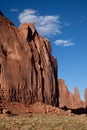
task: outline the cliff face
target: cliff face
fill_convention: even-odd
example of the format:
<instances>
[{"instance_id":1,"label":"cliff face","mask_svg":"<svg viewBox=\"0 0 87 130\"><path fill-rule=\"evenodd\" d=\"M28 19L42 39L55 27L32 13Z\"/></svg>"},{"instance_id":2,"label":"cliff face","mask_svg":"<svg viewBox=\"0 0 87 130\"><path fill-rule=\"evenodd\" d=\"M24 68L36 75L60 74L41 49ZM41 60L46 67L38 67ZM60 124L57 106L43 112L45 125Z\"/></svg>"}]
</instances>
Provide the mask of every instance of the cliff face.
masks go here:
<instances>
[{"instance_id":1,"label":"cliff face","mask_svg":"<svg viewBox=\"0 0 87 130\"><path fill-rule=\"evenodd\" d=\"M43 38L39 35L34 27L34 23L27 24L23 24L17 29L8 19L4 17L2 13L0 11L0 98L3 102L7 102L14 101L21 102L27 105L35 102L38 101L48 104L51 104L57 106L58 104L58 96L57 77L57 63L56 59L52 56L50 43L48 39L47 38Z\"/></svg>"},{"instance_id":2,"label":"cliff face","mask_svg":"<svg viewBox=\"0 0 87 130\"><path fill-rule=\"evenodd\" d=\"M35 28L33 23L26 24L26 23L21 25L18 29L15 27L11 21L4 17L4 16L1 11L0 14L0 103L7 104L14 101L28 105L37 102L37 101L48 104L61 107L61 108L66 107L72 109L82 108L86 108L87 102L87 88L85 91L85 95L86 103L81 101L78 89L75 86L74 93L74 95L70 92L65 84L64 80L60 79L58 81L57 76L57 62L55 57L53 57L49 40L46 38L42 38Z\"/></svg>"},{"instance_id":3,"label":"cliff face","mask_svg":"<svg viewBox=\"0 0 87 130\"><path fill-rule=\"evenodd\" d=\"M64 80L60 79L58 81L59 95L59 107L63 108L64 107L68 107L66 108L72 109L83 108L84 106L83 107L83 102L81 101L79 92L77 87L74 88L74 94L73 94L70 92L69 91L66 85L65 84Z\"/></svg>"}]
</instances>

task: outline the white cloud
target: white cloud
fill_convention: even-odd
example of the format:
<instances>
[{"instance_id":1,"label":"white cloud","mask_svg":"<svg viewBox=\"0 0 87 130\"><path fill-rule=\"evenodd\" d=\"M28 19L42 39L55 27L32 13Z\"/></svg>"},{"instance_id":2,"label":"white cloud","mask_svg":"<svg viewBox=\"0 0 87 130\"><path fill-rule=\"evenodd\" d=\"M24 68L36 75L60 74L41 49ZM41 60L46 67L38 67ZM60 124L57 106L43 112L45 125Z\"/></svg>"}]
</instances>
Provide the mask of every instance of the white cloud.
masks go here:
<instances>
[{"instance_id":1,"label":"white cloud","mask_svg":"<svg viewBox=\"0 0 87 130\"><path fill-rule=\"evenodd\" d=\"M65 22L64 25L66 26L70 26L72 24L68 22Z\"/></svg>"},{"instance_id":2,"label":"white cloud","mask_svg":"<svg viewBox=\"0 0 87 130\"><path fill-rule=\"evenodd\" d=\"M50 36L55 35L59 33L61 33L61 32L60 28L61 30L60 22L61 24L60 19L58 15L52 16L54 15L49 15L43 16L45 15L39 15L37 11L32 9L25 9L24 11L19 14L18 18L20 22L20 23L24 23L24 22L28 23L31 22L35 23L35 26L38 32L44 36Z\"/></svg>"},{"instance_id":3,"label":"white cloud","mask_svg":"<svg viewBox=\"0 0 87 130\"><path fill-rule=\"evenodd\" d=\"M18 12L18 9L13 8L9 10L12 12Z\"/></svg>"},{"instance_id":4,"label":"white cloud","mask_svg":"<svg viewBox=\"0 0 87 130\"><path fill-rule=\"evenodd\" d=\"M73 46L75 44L71 41L73 40L56 40L54 43L59 46L67 47L68 46Z\"/></svg>"}]
</instances>

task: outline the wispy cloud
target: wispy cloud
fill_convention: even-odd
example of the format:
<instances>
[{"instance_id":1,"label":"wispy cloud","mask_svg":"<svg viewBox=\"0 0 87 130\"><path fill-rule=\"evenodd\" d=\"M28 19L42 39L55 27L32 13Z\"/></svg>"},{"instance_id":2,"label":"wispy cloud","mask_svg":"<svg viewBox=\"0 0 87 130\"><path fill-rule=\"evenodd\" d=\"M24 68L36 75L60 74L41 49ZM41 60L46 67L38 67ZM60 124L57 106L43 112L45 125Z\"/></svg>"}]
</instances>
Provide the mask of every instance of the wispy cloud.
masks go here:
<instances>
[{"instance_id":1,"label":"wispy cloud","mask_svg":"<svg viewBox=\"0 0 87 130\"><path fill-rule=\"evenodd\" d=\"M66 26L70 26L72 24L68 22L65 22L64 25Z\"/></svg>"},{"instance_id":2,"label":"wispy cloud","mask_svg":"<svg viewBox=\"0 0 87 130\"><path fill-rule=\"evenodd\" d=\"M38 32L44 36L50 36L58 34L62 33L61 32L61 28L60 23L61 25L60 18L58 15L52 16L54 15L49 15L43 16L45 15L40 15L38 11L31 9L25 9L24 11L19 14L18 18L20 22L21 23L28 22L26 23L33 22L35 23L35 26Z\"/></svg>"},{"instance_id":3,"label":"wispy cloud","mask_svg":"<svg viewBox=\"0 0 87 130\"><path fill-rule=\"evenodd\" d=\"M56 40L54 43L59 46L67 47L68 46L73 46L74 44L75 43L71 41L73 40Z\"/></svg>"},{"instance_id":4,"label":"wispy cloud","mask_svg":"<svg viewBox=\"0 0 87 130\"><path fill-rule=\"evenodd\" d=\"M18 12L18 9L14 8L10 9L11 12Z\"/></svg>"}]
</instances>

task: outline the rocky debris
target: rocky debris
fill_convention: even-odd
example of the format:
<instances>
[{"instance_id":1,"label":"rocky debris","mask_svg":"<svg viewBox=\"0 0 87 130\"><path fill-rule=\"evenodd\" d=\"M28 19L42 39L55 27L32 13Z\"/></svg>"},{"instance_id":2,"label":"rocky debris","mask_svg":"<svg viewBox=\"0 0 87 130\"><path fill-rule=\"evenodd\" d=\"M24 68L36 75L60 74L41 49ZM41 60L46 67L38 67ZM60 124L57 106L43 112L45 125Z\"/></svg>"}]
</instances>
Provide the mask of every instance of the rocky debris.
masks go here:
<instances>
[{"instance_id":1,"label":"rocky debris","mask_svg":"<svg viewBox=\"0 0 87 130\"><path fill-rule=\"evenodd\" d=\"M30 105L29 110L31 113L35 113L44 114L50 114L63 115L70 115L70 116L75 114L71 113L71 110L68 110L66 111L54 106L44 104L40 102L36 102L35 104Z\"/></svg>"},{"instance_id":2,"label":"rocky debris","mask_svg":"<svg viewBox=\"0 0 87 130\"><path fill-rule=\"evenodd\" d=\"M66 85L65 84L64 80L60 79L58 80L59 94L59 107L64 108L65 107L71 109L83 108L83 102L81 101L79 92L77 87L74 88L74 94L73 94L70 92L69 91Z\"/></svg>"},{"instance_id":3,"label":"rocky debris","mask_svg":"<svg viewBox=\"0 0 87 130\"><path fill-rule=\"evenodd\" d=\"M25 106L24 104L17 102L10 102L9 105L4 108L3 109L3 114L0 114L0 117L5 116L15 116L19 115L24 116L22 115L27 116L31 116L36 114L40 114L41 116L41 114L58 115L58 116L60 115L71 116L76 114L73 114L71 110L66 110L66 111L61 109L58 107L53 106L51 105L47 105L43 103L39 102L35 102L34 104L30 104L29 106Z\"/></svg>"},{"instance_id":4,"label":"rocky debris","mask_svg":"<svg viewBox=\"0 0 87 130\"><path fill-rule=\"evenodd\" d=\"M8 19L4 17L0 11L0 100L2 101L3 105L7 103L7 104L14 101L24 103L22 104L28 105L36 102L37 101L53 105L58 106L58 96L57 77L57 63L56 59L52 55L50 43L48 39L47 38L43 38L38 34L36 29L35 28L33 23L19 25L21 26L17 29L12 22Z\"/></svg>"}]
</instances>

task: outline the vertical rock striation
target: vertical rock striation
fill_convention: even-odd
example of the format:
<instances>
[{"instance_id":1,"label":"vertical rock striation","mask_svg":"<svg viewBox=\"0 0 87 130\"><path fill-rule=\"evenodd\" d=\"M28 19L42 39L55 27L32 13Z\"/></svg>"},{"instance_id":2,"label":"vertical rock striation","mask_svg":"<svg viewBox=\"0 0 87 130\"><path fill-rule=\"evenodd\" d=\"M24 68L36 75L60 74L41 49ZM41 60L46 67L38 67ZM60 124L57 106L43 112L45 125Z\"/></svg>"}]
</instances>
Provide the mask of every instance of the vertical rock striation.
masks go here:
<instances>
[{"instance_id":1,"label":"vertical rock striation","mask_svg":"<svg viewBox=\"0 0 87 130\"><path fill-rule=\"evenodd\" d=\"M37 101L52 105L62 107L60 108L66 107L72 109L82 108L86 106L87 104L87 88L85 91L85 97L86 103L81 101L79 93L79 92L76 86L74 89L74 95L70 92L65 84L64 80L61 79L57 80L57 63L56 58L52 56L52 52L50 44L50 41L46 38L42 38L35 28L33 23L26 24L28 23L21 24L19 28L16 28L12 22L6 18L4 16L2 12L0 10L0 103L7 104L14 101L24 103L22 104L28 105L37 102Z\"/></svg>"},{"instance_id":2,"label":"vertical rock striation","mask_svg":"<svg viewBox=\"0 0 87 130\"><path fill-rule=\"evenodd\" d=\"M59 107L64 108L64 107L67 108L72 109L83 108L83 102L81 101L79 92L77 87L74 87L74 94L73 94L70 92L69 91L66 85L65 84L64 80L60 79L58 80L59 94Z\"/></svg>"},{"instance_id":3,"label":"vertical rock striation","mask_svg":"<svg viewBox=\"0 0 87 130\"><path fill-rule=\"evenodd\" d=\"M47 38L43 38L38 34L36 29L35 28L33 23L19 25L21 26L17 29L10 20L4 17L4 16L0 11L0 98L4 103L14 101L21 102L27 105L35 102L38 101L48 104L54 105L57 106L58 104L58 96L57 77L57 63L56 59L52 55L50 43L48 39Z\"/></svg>"}]
</instances>

